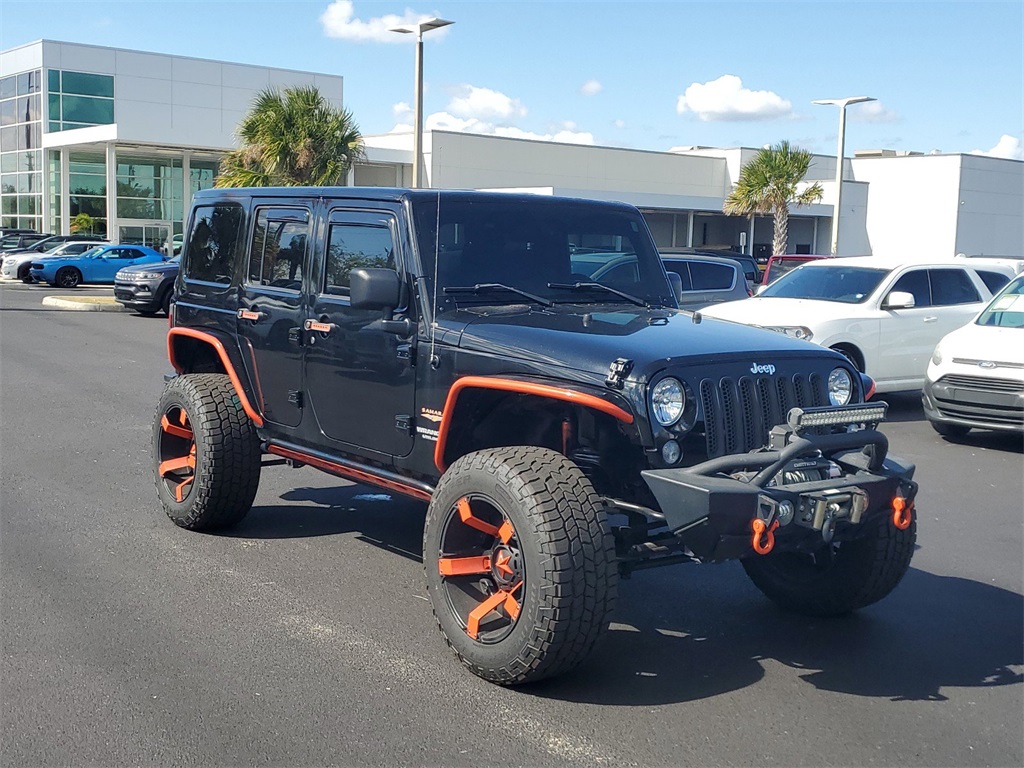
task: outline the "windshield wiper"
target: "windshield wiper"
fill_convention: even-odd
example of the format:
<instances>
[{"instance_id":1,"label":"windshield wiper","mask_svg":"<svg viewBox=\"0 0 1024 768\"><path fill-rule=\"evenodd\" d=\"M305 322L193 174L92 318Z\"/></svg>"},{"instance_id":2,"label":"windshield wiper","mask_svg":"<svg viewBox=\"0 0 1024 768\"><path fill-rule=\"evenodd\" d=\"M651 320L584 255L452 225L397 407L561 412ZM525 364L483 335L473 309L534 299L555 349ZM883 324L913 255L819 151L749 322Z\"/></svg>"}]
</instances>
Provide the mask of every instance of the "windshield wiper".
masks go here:
<instances>
[{"instance_id":1,"label":"windshield wiper","mask_svg":"<svg viewBox=\"0 0 1024 768\"><path fill-rule=\"evenodd\" d=\"M649 306L648 302L640 298L598 282L578 282L574 283L548 283L548 288L563 289L577 291L589 289L600 289L620 297L638 306L647 307Z\"/></svg>"},{"instance_id":2,"label":"windshield wiper","mask_svg":"<svg viewBox=\"0 0 1024 768\"><path fill-rule=\"evenodd\" d=\"M509 292L530 300L543 306L548 307L552 306L553 302L545 298L535 295L512 286L501 283L480 283L470 286L450 286L443 288L443 292L447 294L454 294L463 293L476 295L482 293L495 290L501 290Z\"/></svg>"}]
</instances>

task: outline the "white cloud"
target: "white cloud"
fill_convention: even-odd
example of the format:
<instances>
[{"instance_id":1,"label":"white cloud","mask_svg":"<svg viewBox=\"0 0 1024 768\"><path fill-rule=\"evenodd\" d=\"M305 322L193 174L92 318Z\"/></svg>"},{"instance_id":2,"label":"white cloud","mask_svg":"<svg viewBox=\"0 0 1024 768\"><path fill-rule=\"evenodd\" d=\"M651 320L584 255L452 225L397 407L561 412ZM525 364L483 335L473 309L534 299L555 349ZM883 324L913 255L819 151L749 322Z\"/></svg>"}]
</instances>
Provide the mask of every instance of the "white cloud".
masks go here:
<instances>
[{"instance_id":1,"label":"white cloud","mask_svg":"<svg viewBox=\"0 0 1024 768\"><path fill-rule=\"evenodd\" d=\"M706 83L692 83L677 100L677 113L693 112L700 120L707 122L726 121L749 121L768 120L791 115L792 106L789 101L770 91L754 91L743 87L741 79L733 75L725 75Z\"/></svg>"},{"instance_id":2,"label":"white cloud","mask_svg":"<svg viewBox=\"0 0 1024 768\"><path fill-rule=\"evenodd\" d=\"M326 36L357 42L376 42L397 43L413 41L417 38L414 34L400 34L389 31L393 28L418 23L432 17L431 14L417 13L407 8L402 15L388 14L363 21L354 17L355 12L352 0L334 0L319 17ZM430 38L435 40L447 34L447 27L430 32Z\"/></svg>"},{"instance_id":3,"label":"white cloud","mask_svg":"<svg viewBox=\"0 0 1024 768\"><path fill-rule=\"evenodd\" d=\"M987 151L981 150L973 150L970 154L982 155L991 157L1009 159L1024 160L1024 146L1020 138L1007 134L1003 134L995 146Z\"/></svg>"},{"instance_id":4,"label":"white cloud","mask_svg":"<svg viewBox=\"0 0 1024 768\"><path fill-rule=\"evenodd\" d=\"M499 126L493 131L494 135L514 138L562 143L594 145L594 136L589 132L574 130L571 123L561 130L550 133L538 133L524 130L510 126Z\"/></svg>"},{"instance_id":5,"label":"white cloud","mask_svg":"<svg viewBox=\"0 0 1024 768\"><path fill-rule=\"evenodd\" d=\"M591 79L583 84L580 89L580 93L586 96L595 96L603 90L602 84L597 80Z\"/></svg>"},{"instance_id":6,"label":"white cloud","mask_svg":"<svg viewBox=\"0 0 1024 768\"><path fill-rule=\"evenodd\" d=\"M625 120L621 119L617 119L613 121L613 126L618 129L622 129L626 128L627 124Z\"/></svg>"},{"instance_id":7,"label":"white cloud","mask_svg":"<svg viewBox=\"0 0 1024 768\"><path fill-rule=\"evenodd\" d=\"M526 116L527 111L520 101L495 90L465 84L457 87L447 109L452 113L461 117L492 118L507 120L511 118Z\"/></svg>"},{"instance_id":8,"label":"white cloud","mask_svg":"<svg viewBox=\"0 0 1024 768\"><path fill-rule=\"evenodd\" d=\"M851 122L874 123L891 123L900 122L901 118L897 112L888 108L880 101L874 101L851 105L847 107L847 114Z\"/></svg>"}]
</instances>

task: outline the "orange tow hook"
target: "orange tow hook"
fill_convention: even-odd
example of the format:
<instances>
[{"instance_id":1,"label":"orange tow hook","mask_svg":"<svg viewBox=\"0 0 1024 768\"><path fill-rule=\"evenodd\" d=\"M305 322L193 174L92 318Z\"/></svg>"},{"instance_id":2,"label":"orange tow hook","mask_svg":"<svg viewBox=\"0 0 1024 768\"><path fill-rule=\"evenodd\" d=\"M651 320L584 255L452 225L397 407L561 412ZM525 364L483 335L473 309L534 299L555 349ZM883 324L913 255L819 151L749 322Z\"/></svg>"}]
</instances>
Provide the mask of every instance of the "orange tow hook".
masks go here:
<instances>
[{"instance_id":1,"label":"orange tow hook","mask_svg":"<svg viewBox=\"0 0 1024 768\"><path fill-rule=\"evenodd\" d=\"M754 551L761 555L765 555L771 552L774 547L775 541L774 532L780 525L778 520L773 521L770 526L766 525L765 521L759 518L755 518L752 522L753 535L752 538L752 544Z\"/></svg>"},{"instance_id":2,"label":"orange tow hook","mask_svg":"<svg viewBox=\"0 0 1024 768\"><path fill-rule=\"evenodd\" d=\"M908 502L904 497L896 496L893 500L893 512L892 521L895 527L900 530L906 530L910 525L912 521L912 512L914 505L912 501Z\"/></svg>"}]
</instances>

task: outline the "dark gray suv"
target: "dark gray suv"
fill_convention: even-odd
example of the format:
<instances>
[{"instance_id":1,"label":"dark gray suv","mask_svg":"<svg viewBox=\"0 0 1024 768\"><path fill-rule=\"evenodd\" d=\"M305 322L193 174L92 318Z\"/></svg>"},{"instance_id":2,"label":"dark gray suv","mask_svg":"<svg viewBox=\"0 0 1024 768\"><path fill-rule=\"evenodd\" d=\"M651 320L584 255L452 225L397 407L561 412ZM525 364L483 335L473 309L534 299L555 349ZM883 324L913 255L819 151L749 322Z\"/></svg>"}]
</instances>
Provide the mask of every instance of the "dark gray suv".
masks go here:
<instances>
[{"instance_id":1,"label":"dark gray suv","mask_svg":"<svg viewBox=\"0 0 1024 768\"><path fill-rule=\"evenodd\" d=\"M729 259L691 255L662 254L662 260L667 272L676 274L681 278L682 288L678 301L680 309L697 310L716 303L746 299L752 295L742 270L741 264Z\"/></svg>"}]
</instances>

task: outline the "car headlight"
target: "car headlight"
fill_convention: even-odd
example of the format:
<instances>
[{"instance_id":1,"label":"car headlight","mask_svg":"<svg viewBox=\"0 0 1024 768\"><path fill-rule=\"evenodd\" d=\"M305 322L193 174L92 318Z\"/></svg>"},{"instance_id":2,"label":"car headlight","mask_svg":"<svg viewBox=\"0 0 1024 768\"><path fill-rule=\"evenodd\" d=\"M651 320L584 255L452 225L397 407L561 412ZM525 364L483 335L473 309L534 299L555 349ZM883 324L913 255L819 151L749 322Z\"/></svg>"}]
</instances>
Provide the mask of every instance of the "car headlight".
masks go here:
<instances>
[{"instance_id":1,"label":"car headlight","mask_svg":"<svg viewBox=\"0 0 1024 768\"><path fill-rule=\"evenodd\" d=\"M802 326L765 326L767 329L775 331L797 339L809 341L813 339L813 333L809 328Z\"/></svg>"},{"instance_id":2,"label":"car headlight","mask_svg":"<svg viewBox=\"0 0 1024 768\"><path fill-rule=\"evenodd\" d=\"M677 379L669 377L660 381L653 387L651 395L651 404L653 413L656 420L661 426L666 427L673 425L681 418L684 410L686 396L682 385Z\"/></svg>"},{"instance_id":3,"label":"car headlight","mask_svg":"<svg viewBox=\"0 0 1024 768\"><path fill-rule=\"evenodd\" d=\"M161 275L160 273L148 272L135 272L128 275L127 279L144 280L160 279Z\"/></svg>"},{"instance_id":4,"label":"car headlight","mask_svg":"<svg viewBox=\"0 0 1024 768\"><path fill-rule=\"evenodd\" d=\"M932 364L938 366L943 362L943 356L941 350L941 345L937 345L933 352L931 359Z\"/></svg>"},{"instance_id":5,"label":"car headlight","mask_svg":"<svg viewBox=\"0 0 1024 768\"><path fill-rule=\"evenodd\" d=\"M829 374L828 381L828 395L831 404L835 406L846 405L851 401L853 389L852 377L846 369L842 368L836 368Z\"/></svg>"}]
</instances>

